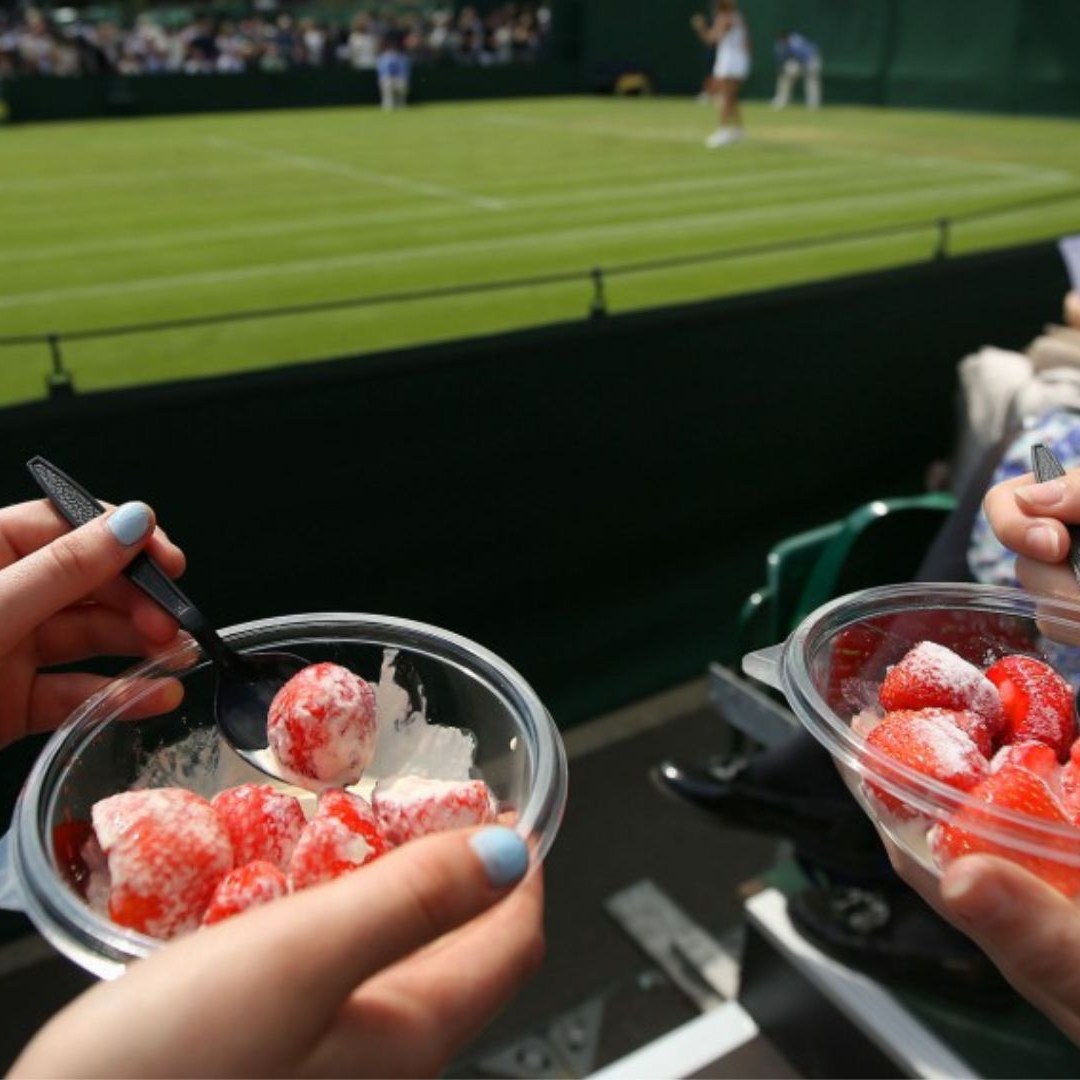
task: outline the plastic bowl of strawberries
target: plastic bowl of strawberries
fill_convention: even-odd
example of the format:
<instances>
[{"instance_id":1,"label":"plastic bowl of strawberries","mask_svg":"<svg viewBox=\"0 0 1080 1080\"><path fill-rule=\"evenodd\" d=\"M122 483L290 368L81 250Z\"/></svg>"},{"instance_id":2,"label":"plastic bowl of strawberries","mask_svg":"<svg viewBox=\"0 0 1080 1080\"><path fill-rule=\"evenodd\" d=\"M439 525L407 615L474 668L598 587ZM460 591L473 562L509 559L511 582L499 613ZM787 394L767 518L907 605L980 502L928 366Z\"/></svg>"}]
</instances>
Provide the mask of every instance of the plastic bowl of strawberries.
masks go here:
<instances>
[{"instance_id":1,"label":"plastic bowl of strawberries","mask_svg":"<svg viewBox=\"0 0 1080 1080\"><path fill-rule=\"evenodd\" d=\"M1012 588L961 584L918 584L875 588L840 598L810 614L783 644L748 655L743 661L744 672L782 692L802 724L831 754L849 789L879 830L908 856L936 875L964 854L987 853L1015 861L1073 900L1080 899L1080 743L1077 730L1076 689L1080 679L1080 603L1040 598Z\"/></svg>"},{"instance_id":2,"label":"plastic bowl of strawberries","mask_svg":"<svg viewBox=\"0 0 1080 1080\"><path fill-rule=\"evenodd\" d=\"M287 651L311 662L277 694L268 710L270 746L277 768L296 783L274 779L239 756L220 735L214 721L215 671L196 647L187 645L138 666L82 705L50 739L20 793L9 833L0 840L0 907L24 911L57 950L101 977L111 977L171 939L363 867L393 848L431 832L496 822L513 826L528 842L535 865L543 859L556 836L567 794L566 760L558 730L537 695L514 669L482 646L441 629L403 619L361 614L320 614L269 619L223 630L224 639L240 651Z\"/></svg>"}]
</instances>

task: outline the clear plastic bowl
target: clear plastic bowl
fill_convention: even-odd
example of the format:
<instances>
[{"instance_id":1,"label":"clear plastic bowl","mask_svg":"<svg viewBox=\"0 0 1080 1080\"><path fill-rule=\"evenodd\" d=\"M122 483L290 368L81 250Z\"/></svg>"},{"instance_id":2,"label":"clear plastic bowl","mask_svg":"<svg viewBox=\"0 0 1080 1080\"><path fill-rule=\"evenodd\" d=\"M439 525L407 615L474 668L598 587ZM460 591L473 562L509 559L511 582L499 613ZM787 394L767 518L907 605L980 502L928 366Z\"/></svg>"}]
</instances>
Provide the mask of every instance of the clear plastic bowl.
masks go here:
<instances>
[{"instance_id":1,"label":"clear plastic bowl","mask_svg":"<svg viewBox=\"0 0 1080 1080\"><path fill-rule=\"evenodd\" d=\"M743 661L744 672L782 692L801 723L829 751L852 794L879 829L909 857L935 875L943 871L929 845L931 829L963 810L978 810L978 817L964 817L964 828L996 854L1017 861L1045 877L1049 862L1052 876L1076 880L1080 894L1080 830L994 807L922 774L873 748L851 724L860 712L877 707L877 690L888 668L920 641L932 641L950 648L983 669L1007 654L1021 653L1045 660L1076 690L1080 676L1080 603L1038 598L1013 588L963 584L911 584L868 589L830 602L808 616L783 644L748 655ZM876 795L883 790L904 805L898 814Z\"/></svg>"},{"instance_id":2,"label":"clear plastic bowl","mask_svg":"<svg viewBox=\"0 0 1080 1080\"><path fill-rule=\"evenodd\" d=\"M127 963L160 947L158 941L119 926L96 914L78 894L53 846L58 826L87 821L93 802L139 783L160 786L179 783L205 796L237 783L270 781L236 755L218 735L213 716L214 670L201 654L183 648L133 669L80 707L53 736L38 759L20 795L9 834L0 840L0 906L25 911L39 930L61 953L102 978L116 976ZM221 633L239 651L282 650L316 661L333 661L376 683L387 649L410 661L425 691L429 723L470 730L476 740L475 772L487 782L503 809L513 810L516 830L529 842L534 862L542 861L554 840L565 804L567 781L565 752L556 726L535 693L514 669L477 644L432 626L384 616L334 613L275 618L241 625ZM169 714L139 719L139 705L149 691L145 680L170 674L184 683L184 702Z\"/></svg>"}]
</instances>

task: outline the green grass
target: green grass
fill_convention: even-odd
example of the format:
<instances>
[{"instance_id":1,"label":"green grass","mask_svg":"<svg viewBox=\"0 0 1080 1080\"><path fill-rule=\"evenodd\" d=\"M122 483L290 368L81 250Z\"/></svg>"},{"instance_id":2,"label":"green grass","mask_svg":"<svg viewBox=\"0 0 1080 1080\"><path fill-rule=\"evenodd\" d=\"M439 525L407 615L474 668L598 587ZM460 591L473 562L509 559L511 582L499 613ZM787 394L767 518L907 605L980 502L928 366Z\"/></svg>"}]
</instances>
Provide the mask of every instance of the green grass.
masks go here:
<instances>
[{"instance_id":1,"label":"green grass","mask_svg":"<svg viewBox=\"0 0 1080 1080\"><path fill-rule=\"evenodd\" d=\"M748 142L716 153L701 146L714 121L709 109L688 101L573 98L428 106L389 116L371 109L298 111L0 128L0 335L72 330L592 268L899 223L917 222L1080 187L1080 121L846 108L775 113L760 105L747 107ZM587 282L68 344L64 354L82 390L287 363L583 317L591 296ZM613 312L699 299L925 259L934 248L933 229L900 237L859 241L611 278L607 295ZM956 226L952 250L969 251L1080 231L1080 199ZM40 396L49 355L42 346L0 349L0 402Z\"/></svg>"}]
</instances>

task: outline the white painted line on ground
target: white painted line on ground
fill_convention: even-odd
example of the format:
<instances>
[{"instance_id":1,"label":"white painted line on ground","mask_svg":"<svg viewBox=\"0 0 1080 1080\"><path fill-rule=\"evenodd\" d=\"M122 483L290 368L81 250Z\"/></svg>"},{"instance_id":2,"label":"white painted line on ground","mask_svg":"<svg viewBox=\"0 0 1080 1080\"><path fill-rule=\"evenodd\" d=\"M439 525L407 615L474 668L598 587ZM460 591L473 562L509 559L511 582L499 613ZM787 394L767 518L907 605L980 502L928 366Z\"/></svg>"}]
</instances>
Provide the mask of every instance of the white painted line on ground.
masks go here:
<instances>
[{"instance_id":1,"label":"white painted line on ground","mask_svg":"<svg viewBox=\"0 0 1080 1080\"><path fill-rule=\"evenodd\" d=\"M337 231L344 228L382 226L416 222L452 220L460 211L444 203L437 206L411 207L388 211L358 212L322 217L299 217L287 220L156 233L145 233L83 242L5 249L4 258L25 264L80 256L164 249L188 245L295 235L312 235L322 231ZM812 180L818 182L836 176L851 177L851 166L823 164L799 169L778 170L769 174L773 179L747 174L668 180L655 183L595 188L522 198L514 202L518 209L568 208L596 203L607 204L698 192L715 192L719 195L751 186L756 195L765 195ZM881 184L882 177L868 174L859 178L867 184Z\"/></svg>"},{"instance_id":2,"label":"white painted line on ground","mask_svg":"<svg viewBox=\"0 0 1080 1080\"><path fill-rule=\"evenodd\" d=\"M112 281L16 293L0 297L0 310L23 306L167 290L191 286L204 286L399 264L430 259L489 254L520 249L531 250L652 235L670 236L689 232L706 234L725 226L737 228L753 222L782 220L796 215L800 222L845 211L886 210L948 196L952 199L1032 189L1032 183L1005 180L983 182L955 188L938 187L896 193L852 197L844 195L794 205L787 203L755 209L742 208L700 215L662 216L584 228L578 227L475 240L301 260L289 260L210 271ZM864 228L874 228L874 221L865 221ZM940 213L939 207L930 207L928 213Z\"/></svg>"},{"instance_id":3,"label":"white painted line on ground","mask_svg":"<svg viewBox=\"0 0 1080 1080\"><path fill-rule=\"evenodd\" d=\"M208 145L255 154L272 160L328 175L332 175L431 197L466 203L474 207L489 210L504 210L510 204L505 200L478 195L454 188L391 174L376 172L326 158L298 154L220 136L205 136L202 141Z\"/></svg>"},{"instance_id":4,"label":"white painted line on ground","mask_svg":"<svg viewBox=\"0 0 1080 1080\"><path fill-rule=\"evenodd\" d=\"M67 173L57 176L41 176L25 175L14 178L0 179L0 194L21 192L58 191L78 192L88 187L104 187L137 186L161 180L194 179L214 179L226 177L249 178L256 166L240 164L236 167L209 166L196 168L156 169L152 170L80 173ZM291 167L286 163L279 163L277 167L283 170Z\"/></svg>"},{"instance_id":5,"label":"white painted line on ground","mask_svg":"<svg viewBox=\"0 0 1080 1080\"><path fill-rule=\"evenodd\" d=\"M959 1057L879 983L827 956L806 940L791 923L785 898L777 889L770 888L751 898L745 905L749 918L789 961L902 1069L902 1074L932 1080L954 1080L977 1075L968 1063Z\"/></svg>"},{"instance_id":6,"label":"white painted line on ground","mask_svg":"<svg viewBox=\"0 0 1080 1080\"><path fill-rule=\"evenodd\" d=\"M1076 175L1067 171L1022 163L969 161L963 159L919 154L896 154L801 139L794 144L799 150L818 155L831 156L870 162L884 162L911 167L922 167L938 170L944 169L984 173L988 175L1016 175L1058 183L1076 182ZM588 121L552 121L508 112L485 117L486 122L494 125L569 134L595 135L637 141L675 143L699 146L703 143L705 135L697 131L670 128L622 127ZM775 131L765 127L759 135L750 130L749 146L753 146L755 141L764 148L776 148L788 145Z\"/></svg>"},{"instance_id":7,"label":"white painted line on ground","mask_svg":"<svg viewBox=\"0 0 1080 1080\"><path fill-rule=\"evenodd\" d=\"M589 1080L641 1080L645 1078L677 1078L691 1076L757 1037L759 1030L753 1018L736 1002L729 1002L690 1021L623 1058L589 1075Z\"/></svg>"}]
</instances>

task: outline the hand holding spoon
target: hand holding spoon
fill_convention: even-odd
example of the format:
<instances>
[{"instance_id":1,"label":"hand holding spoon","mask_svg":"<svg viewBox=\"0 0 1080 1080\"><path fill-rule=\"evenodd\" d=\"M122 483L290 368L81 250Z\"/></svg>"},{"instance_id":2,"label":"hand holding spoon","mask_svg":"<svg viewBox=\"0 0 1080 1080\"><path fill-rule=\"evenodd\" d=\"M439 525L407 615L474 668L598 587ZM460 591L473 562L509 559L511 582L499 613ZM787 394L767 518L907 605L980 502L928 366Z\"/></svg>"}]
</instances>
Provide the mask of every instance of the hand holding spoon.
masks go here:
<instances>
[{"instance_id":1,"label":"hand holding spoon","mask_svg":"<svg viewBox=\"0 0 1080 1080\"><path fill-rule=\"evenodd\" d=\"M281 652L239 653L224 641L200 611L146 553L139 554L123 572L167 612L194 638L218 671L214 702L215 721L224 738L244 759L264 773L295 784L299 778L273 771L273 754L268 754L267 719L270 704L279 689L309 662L297 656ZM27 463L29 471L57 511L76 528L106 512L106 508L65 473L39 455Z\"/></svg>"}]
</instances>

